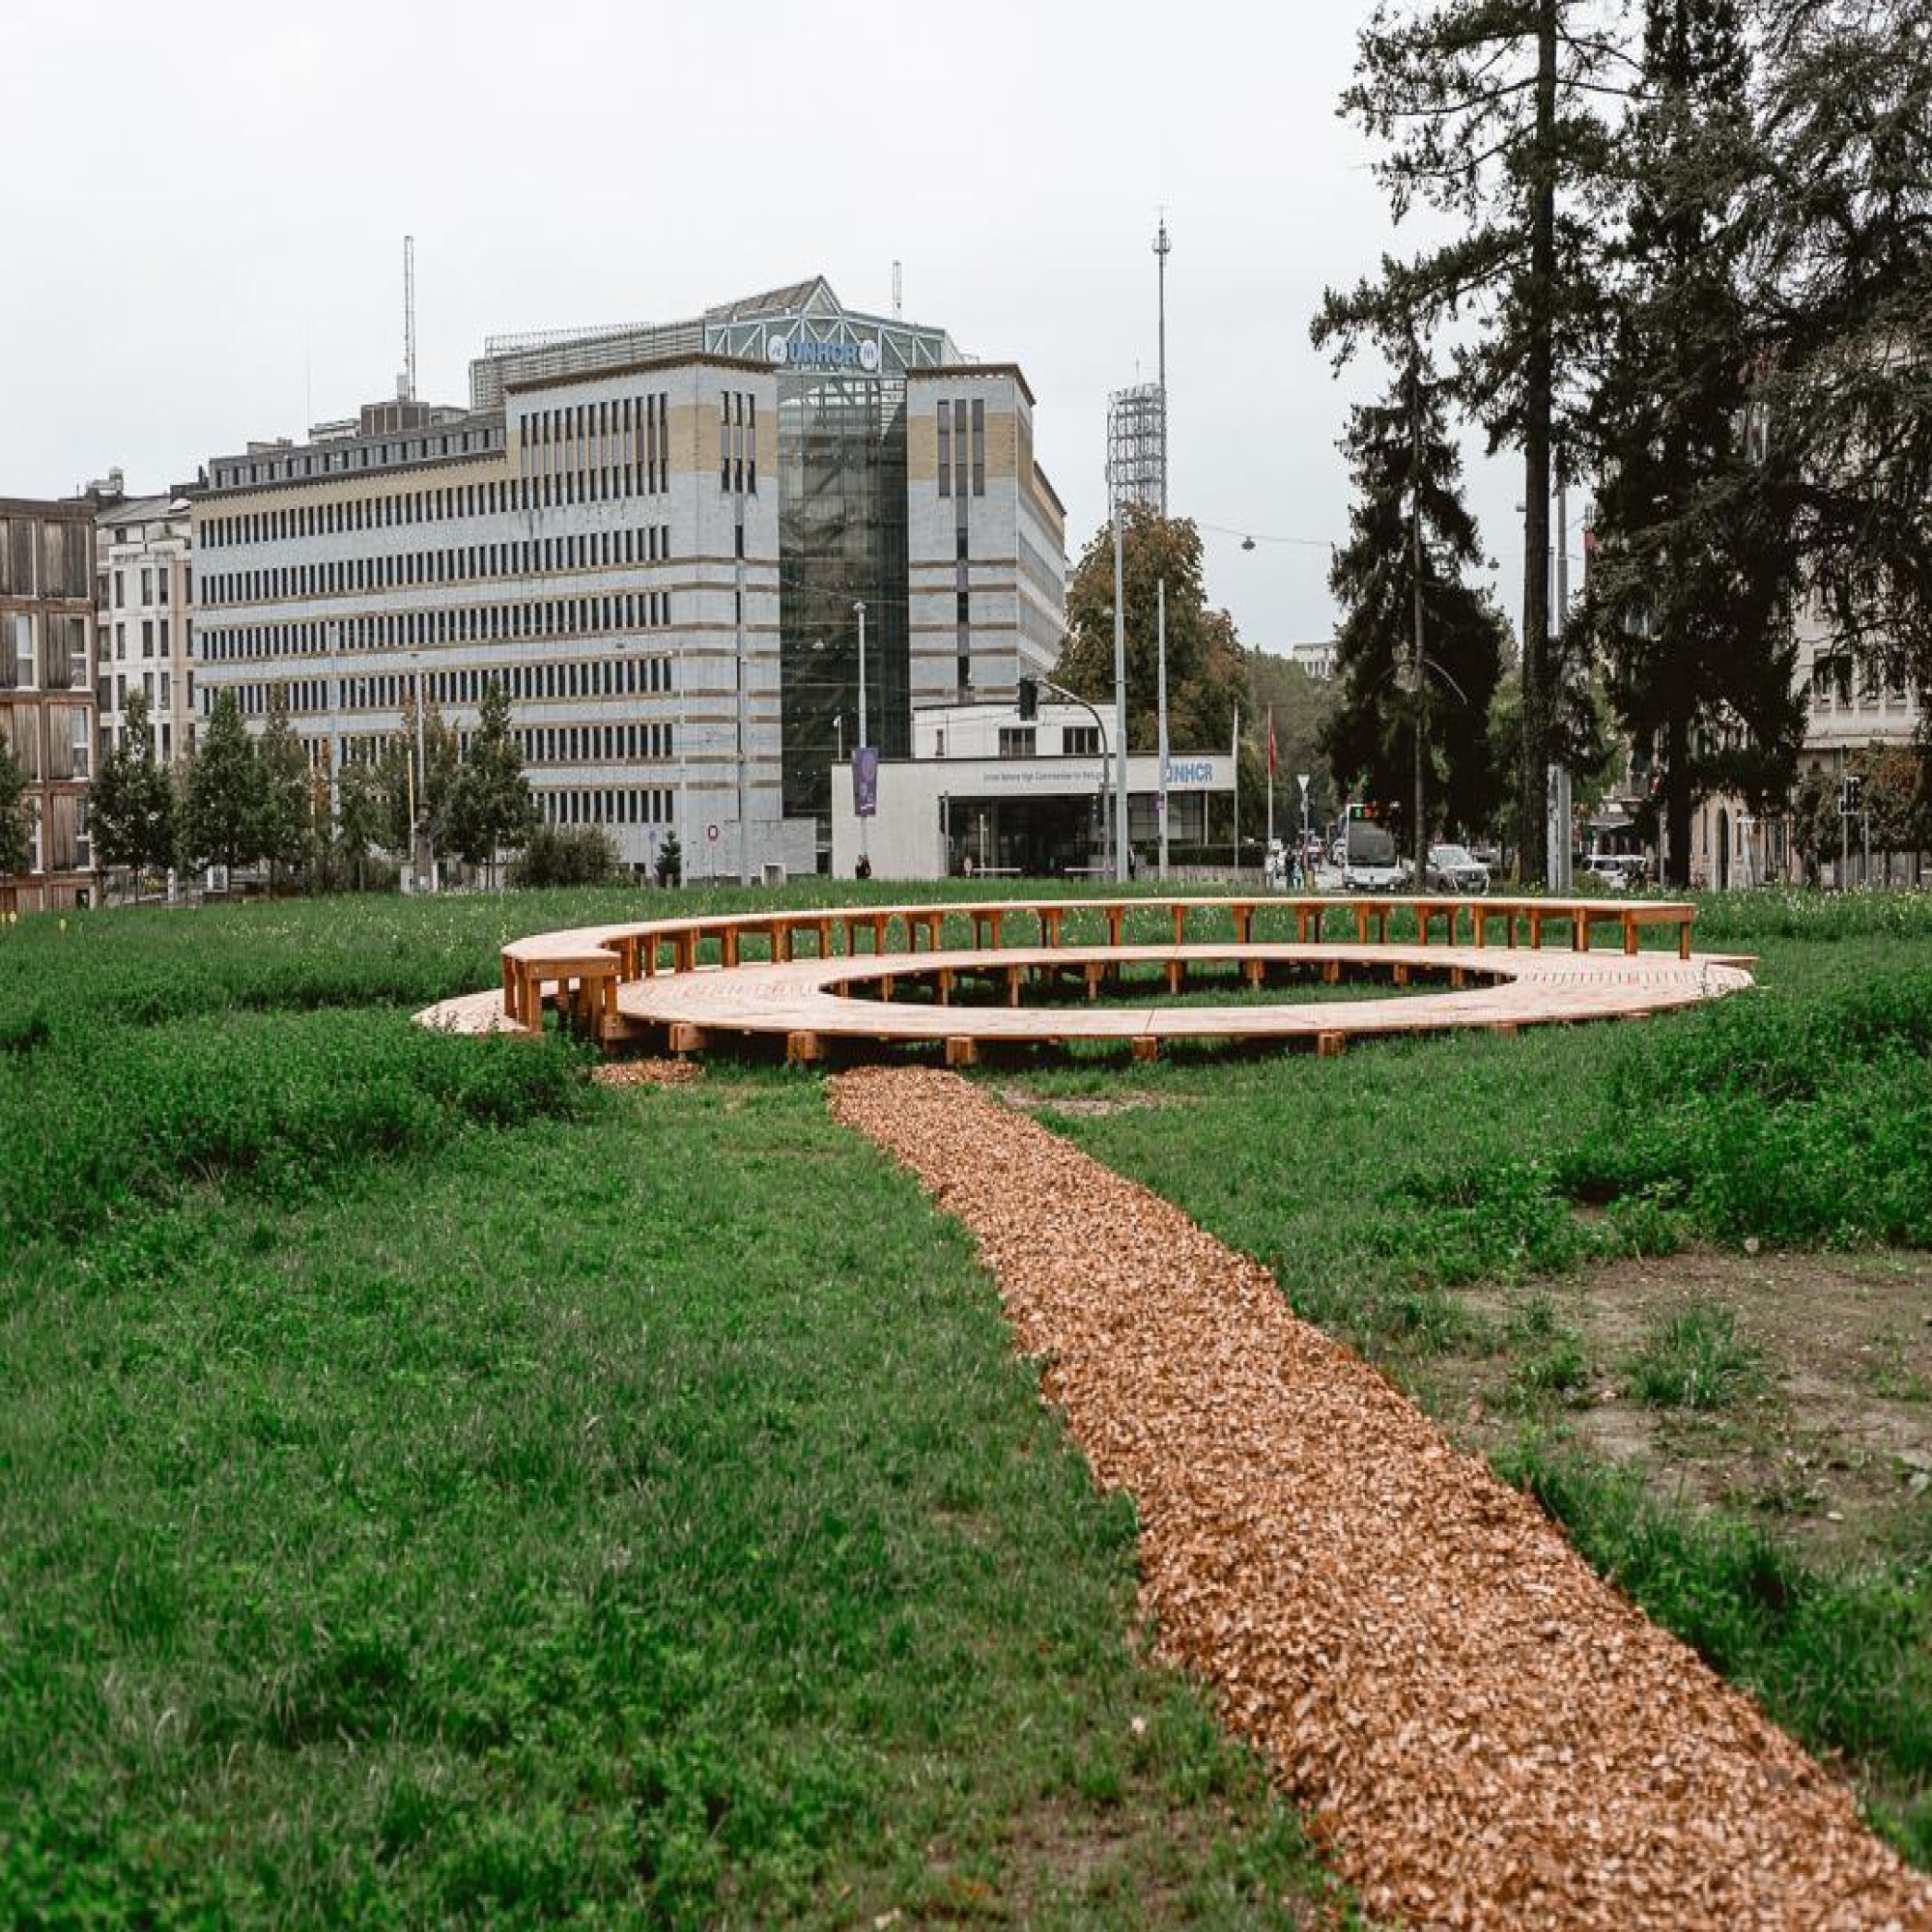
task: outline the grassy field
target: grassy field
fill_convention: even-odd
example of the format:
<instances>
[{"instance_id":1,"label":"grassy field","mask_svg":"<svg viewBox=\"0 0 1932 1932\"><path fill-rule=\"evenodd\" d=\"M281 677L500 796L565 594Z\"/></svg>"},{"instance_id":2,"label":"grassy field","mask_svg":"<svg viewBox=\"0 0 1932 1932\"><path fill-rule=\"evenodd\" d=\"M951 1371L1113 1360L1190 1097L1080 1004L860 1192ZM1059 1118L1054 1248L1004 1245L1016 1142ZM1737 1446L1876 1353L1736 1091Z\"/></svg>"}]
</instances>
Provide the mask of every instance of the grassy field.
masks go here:
<instances>
[{"instance_id":1,"label":"grassy field","mask_svg":"<svg viewBox=\"0 0 1932 1932\"><path fill-rule=\"evenodd\" d=\"M1326 1889L1293 1819L1188 1686L1145 1662L1134 1629L1133 1510L1096 1495L1010 1349L991 1292L960 1238L879 1155L831 1125L816 1082L744 1071L673 1092L592 1087L571 1047L423 1036L398 1008L489 980L500 932L630 912L624 900L253 907L26 922L0 934L0 1923L42 1926L526 1923L682 1926L1022 1920L1049 1926L1297 1924Z\"/></svg>"},{"instance_id":2,"label":"grassy field","mask_svg":"<svg viewBox=\"0 0 1932 1932\"><path fill-rule=\"evenodd\" d=\"M1819 1749L1847 1758L1884 1829L1916 1860L1932 1861L1932 901L1760 895L1711 906L1698 942L1760 953L1760 992L1649 1025L1392 1043L1328 1063L1288 1058L1139 1067L1094 1064L1000 1078L1093 1152L1177 1202L1232 1243L1267 1261L1297 1309L1382 1363L1508 1476L1535 1491L1590 1558Z\"/></svg>"},{"instance_id":3,"label":"grassy field","mask_svg":"<svg viewBox=\"0 0 1932 1932\"><path fill-rule=\"evenodd\" d=\"M956 1234L883 1161L829 1125L815 1076L723 1067L676 1092L592 1087L570 1046L432 1038L406 1024L415 1004L491 984L505 936L668 909L626 892L111 913L0 929L0 1921L48 1925L566 1922L668 1926L1019 1920L1049 1926L1297 1923L1323 1885L1293 1821L1188 1688L1145 1663L1134 1630L1132 1510L1095 1496L1009 1348L990 1291ZM1932 1858L1932 1461L1788 1474L1794 1361L1821 1353L1808 1256L1890 1326L1834 1328L1862 1402L1918 1441L1930 1415L1932 1079L1926 903L1759 895L1711 908L1699 942L1762 952L1767 992L1670 1023L1145 1067L1101 1061L988 1076L1274 1266L1296 1306L1378 1356L1562 1518L1586 1552L1823 1749L1846 1752L1897 1840ZM1778 1465L1773 1501L1656 1476L1735 1471L1754 1459ZM1642 1416L1636 1441L1605 1436L1609 1416Z\"/></svg>"}]
</instances>

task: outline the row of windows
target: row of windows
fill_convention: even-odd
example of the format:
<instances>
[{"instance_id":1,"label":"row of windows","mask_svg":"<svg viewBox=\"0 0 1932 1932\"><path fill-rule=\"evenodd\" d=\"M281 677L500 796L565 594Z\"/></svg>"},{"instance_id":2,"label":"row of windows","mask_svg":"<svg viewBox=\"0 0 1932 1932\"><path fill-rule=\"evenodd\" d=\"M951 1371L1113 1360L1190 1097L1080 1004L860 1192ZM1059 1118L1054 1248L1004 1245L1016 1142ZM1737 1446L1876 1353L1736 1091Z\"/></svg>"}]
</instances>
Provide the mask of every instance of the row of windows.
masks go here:
<instances>
[{"instance_id":1,"label":"row of windows","mask_svg":"<svg viewBox=\"0 0 1932 1932\"><path fill-rule=\"evenodd\" d=\"M135 688L144 692L152 713L157 705L162 713L170 709L172 698L172 673L165 669L159 672L157 694L156 674L153 670L136 676ZM125 712L129 679L123 674L110 678L103 674L97 682L97 701L102 711ZM194 682L191 671L186 678L188 700L192 705Z\"/></svg>"},{"instance_id":2,"label":"row of windows","mask_svg":"<svg viewBox=\"0 0 1932 1932\"><path fill-rule=\"evenodd\" d=\"M140 570L140 602L143 607L168 607L171 602L171 570L165 563L156 571L153 566L142 566ZM128 569L116 567L112 573L113 609L127 609L127 583ZM185 597L192 602L192 565L185 567Z\"/></svg>"},{"instance_id":3,"label":"row of windows","mask_svg":"<svg viewBox=\"0 0 1932 1932\"><path fill-rule=\"evenodd\" d=\"M550 823L574 825L669 824L673 816L675 793L669 788L608 788L592 790L535 790L534 797L539 810Z\"/></svg>"},{"instance_id":4,"label":"row of windows","mask_svg":"<svg viewBox=\"0 0 1932 1932\"><path fill-rule=\"evenodd\" d=\"M471 667L429 670L419 674L404 671L344 677L293 679L284 684L291 711L310 715L369 710L399 711L412 700L420 683L427 703L439 706L475 706L481 703L489 682L496 681L509 699L521 702L671 694L674 668L670 658L626 656L509 665L494 670ZM232 686L243 716L267 716L273 683L248 683ZM203 687L203 714L211 713L216 693Z\"/></svg>"},{"instance_id":5,"label":"row of windows","mask_svg":"<svg viewBox=\"0 0 1932 1932\"><path fill-rule=\"evenodd\" d=\"M156 656L156 619L143 618L140 622L141 647L139 655L145 659ZM128 625L124 620L114 623L114 659L125 662L128 656ZM171 654L171 618L164 616L158 619L158 654L165 657ZM193 637L192 622L185 620L184 644L191 651Z\"/></svg>"},{"instance_id":6,"label":"row of windows","mask_svg":"<svg viewBox=\"0 0 1932 1932\"><path fill-rule=\"evenodd\" d=\"M206 551L507 513L526 506L511 481L495 480L323 502L292 504L279 509L208 518L201 524L198 541Z\"/></svg>"},{"instance_id":7,"label":"row of windows","mask_svg":"<svg viewBox=\"0 0 1932 1932\"><path fill-rule=\"evenodd\" d=\"M278 456L260 456L214 464L213 470L213 488L226 489L375 469L470 454L483 454L502 448L503 432L500 423L482 427L405 438L380 443L368 442L300 450Z\"/></svg>"},{"instance_id":8,"label":"row of windows","mask_svg":"<svg viewBox=\"0 0 1932 1932\"><path fill-rule=\"evenodd\" d=\"M1853 668L1849 659L1820 660L1811 667L1810 700L1813 710L1822 711L1832 709L1834 697L1838 710L1854 709ZM1877 668L1867 665L1860 681L1858 704L1866 708L1880 703L1879 673ZM1883 701L1889 706L1903 705L1908 698L1903 668L1894 665L1887 679Z\"/></svg>"},{"instance_id":9,"label":"row of windows","mask_svg":"<svg viewBox=\"0 0 1932 1932\"><path fill-rule=\"evenodd\" d=\"M605 636L669 628L672 623L672 592L649 590L524 604L455 607L269 624L202 628L198 654L203 661L221 663L455 643L529 640L557 637Z\"/></svg>"},{"instance_id":10,"label":"row of windows","mask_svg":"<svg viewBox=\"0 0 1932 1932\"><path fill-rule=\"evenodd\" d=\"M656 393L528 412L519 420L522 437L520 464L526 497L541 506L662 493L669 489L668 393Z\"/></svg>"},{"instance_id":11,"label":"row of windows","mask_svg":"<svg viewBox=\"0 0 1932 1932\"><path fill-rule=\"evenodd\" d=\"M398 554L352 557L322 562L218 574L205 580L206 607L288 598L311 598L366 591L483 581L668 560L670 554L670 526L656 525Z\"/></svg>"},{"instance_id":12,"label":"row of windows","mask_svg":"<svg viewBox=\"0 0 1932 1932\"><path fill-rule=\"evenodd\" d=\"M984 423L984 399L973 398L969 406L965 400L938 402L938 494L942 497L953 496L955 476L959 496L971 495L981 497L985 493Z\"/></svg>"}]
</instances>

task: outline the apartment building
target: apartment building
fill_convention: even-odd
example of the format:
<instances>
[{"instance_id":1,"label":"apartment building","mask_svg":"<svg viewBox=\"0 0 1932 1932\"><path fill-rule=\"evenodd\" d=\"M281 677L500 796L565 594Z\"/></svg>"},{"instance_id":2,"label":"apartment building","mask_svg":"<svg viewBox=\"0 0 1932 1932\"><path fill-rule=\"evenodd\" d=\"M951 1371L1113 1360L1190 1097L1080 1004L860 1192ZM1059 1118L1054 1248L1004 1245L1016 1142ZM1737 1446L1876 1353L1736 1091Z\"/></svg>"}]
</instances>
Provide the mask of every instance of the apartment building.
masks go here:
<instances>
[{"instance_id":1,"label":"apartment building","mask_svg":"<svg viewBox=\"0 0 1932 1932\"><path fill-rule=\"evenodd\" d=\"M94 503L85 499L55 501L0 497L0 728L27 781L23 801L28 832L28 859L21 874L0 877L0 911L52 910L89 903L93 888L86 794L97 753L94 634Z\"/></svg>"},{"instance_id":2,"label":"apartment building","mask_svg":"<svg viewBox=\"0 0 1932 1932\"><path fill-rule=\"evenodd\" d=\"M103 753L123 742L128 696L140 692L148 700L152 751L164 766L192 752L194 741L192 506L184 493L130 498L115 491L104 497L96 520L96 653L100 741Z\"/></svg>"}]
</instances>

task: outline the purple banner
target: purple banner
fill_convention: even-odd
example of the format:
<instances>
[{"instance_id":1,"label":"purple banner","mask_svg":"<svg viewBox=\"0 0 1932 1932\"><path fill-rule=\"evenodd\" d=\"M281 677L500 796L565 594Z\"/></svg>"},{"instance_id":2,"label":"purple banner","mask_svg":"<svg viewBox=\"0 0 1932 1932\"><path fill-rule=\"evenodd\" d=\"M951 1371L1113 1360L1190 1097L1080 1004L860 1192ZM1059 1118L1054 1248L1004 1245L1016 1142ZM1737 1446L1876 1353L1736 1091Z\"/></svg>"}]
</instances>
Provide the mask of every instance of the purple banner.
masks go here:
<instances>
[{"instance_id":1,"label":"purple banner","mask_svg":"<svg viewBox=\"0 0 1932 1932\"><path fill-rule=\"evenodd\" d=\"M855 748L852 760L855 815L867 818L877 814L878 750L871 747Z\"/></svg>"}]
</instances>

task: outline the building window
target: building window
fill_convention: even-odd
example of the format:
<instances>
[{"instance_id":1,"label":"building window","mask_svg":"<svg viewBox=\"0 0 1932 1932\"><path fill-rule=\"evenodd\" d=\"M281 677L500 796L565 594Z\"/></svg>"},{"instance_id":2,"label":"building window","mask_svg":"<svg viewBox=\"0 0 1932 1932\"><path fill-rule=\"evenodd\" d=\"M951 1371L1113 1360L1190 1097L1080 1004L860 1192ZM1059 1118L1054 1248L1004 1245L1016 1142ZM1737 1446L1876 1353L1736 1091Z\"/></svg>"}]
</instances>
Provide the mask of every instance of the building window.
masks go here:
<instances>
[{"instance_id":1,"label":"building window","mask_svg":"<svg viewBox=\"0 0 1932 1932\"><path fill-rule=\"evenodd\" d=\"M1001 726L999 733L999 755L1003 758L1033 757L1037 753L1037 728L1029 725L1014 727Z\"/></svg>"},{"instance_id":2,"label":"building window","mask_svg":"<svg viewBox=\"0 0 1932 1932\"><path fill-rule=\"evenodd\" d=\"M1097 756L1101 751L1099 727L1089 724L1065 726L1062 733L1062 754L1068 756Z\"/></svg>"},{"instance_id":3,"label":"building window","mask_svg":"<svg viewBox=\"0 0 1932 1932\"><path fill-rule=\"evenodd\" d=\"M951 496L951 403L942 399L937 406L938 495L943 497Z\"/></svg>"}]
</instances>

